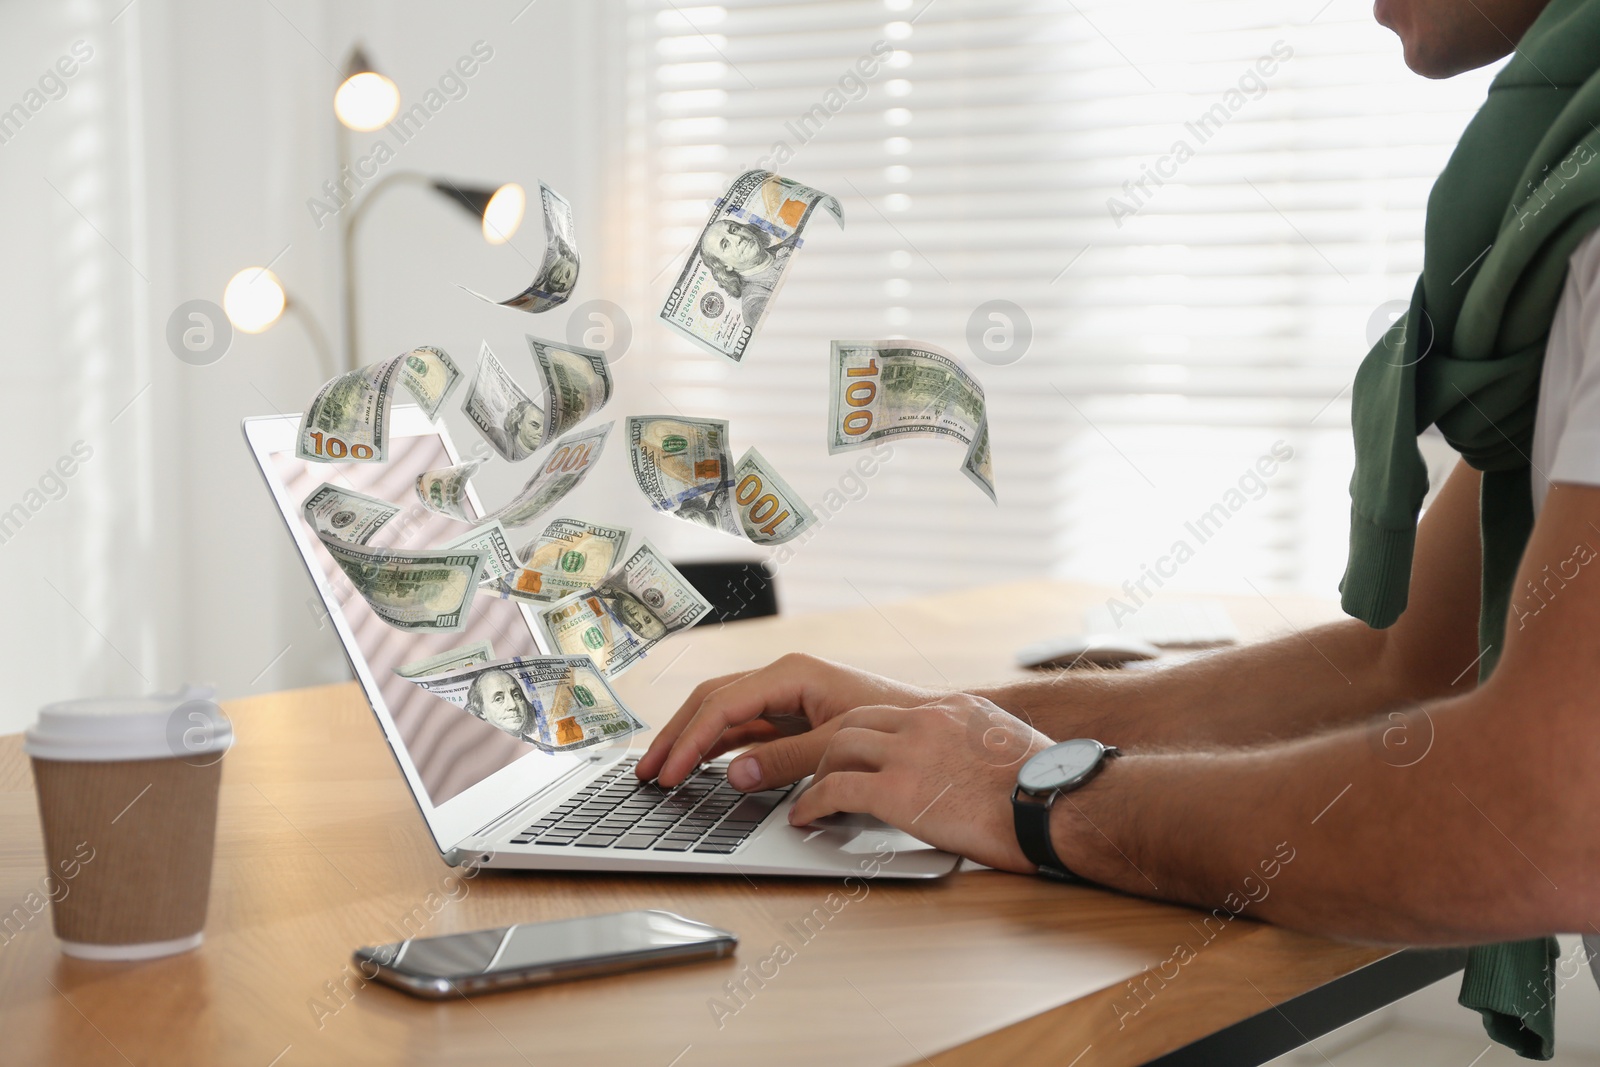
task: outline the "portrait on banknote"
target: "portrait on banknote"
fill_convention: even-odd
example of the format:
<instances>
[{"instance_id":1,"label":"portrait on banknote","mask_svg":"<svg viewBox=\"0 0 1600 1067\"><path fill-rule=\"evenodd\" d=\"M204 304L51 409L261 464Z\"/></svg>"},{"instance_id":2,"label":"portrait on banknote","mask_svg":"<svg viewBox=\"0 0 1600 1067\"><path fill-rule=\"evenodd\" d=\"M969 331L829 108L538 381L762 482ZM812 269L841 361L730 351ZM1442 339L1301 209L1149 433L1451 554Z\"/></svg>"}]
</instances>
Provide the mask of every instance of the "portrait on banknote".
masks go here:
<instances>
[{"instance_id":1,"label":"portrait on banknote","mask_svg":"<svg viewBox=\"0 0 1600 1067\"><path fill-rule=\"evenodd\" d=\"M494 726L519 737L530 733L536 725L535 712L521 686L512 675L502 670L488 670L476 676L467 692L466 710Z\"/></svg>"}]
</instances>

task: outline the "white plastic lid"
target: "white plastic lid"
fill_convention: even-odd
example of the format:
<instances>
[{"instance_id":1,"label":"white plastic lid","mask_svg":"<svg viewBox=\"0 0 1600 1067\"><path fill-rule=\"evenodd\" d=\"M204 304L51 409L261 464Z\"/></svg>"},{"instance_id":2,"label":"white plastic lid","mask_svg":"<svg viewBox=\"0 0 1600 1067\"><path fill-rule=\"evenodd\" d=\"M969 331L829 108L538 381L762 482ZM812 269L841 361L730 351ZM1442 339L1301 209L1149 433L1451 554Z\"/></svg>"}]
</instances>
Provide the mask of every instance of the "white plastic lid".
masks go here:
<instances>
[{"instance_id":1,"label":"white plastic lid","mask_svg":"<svg viewBox=\"0 0 1600 1067\"><path fill-rule=\"evenodd\" d=\"M213 702L213 687L190 685L173 693L123 698L92 698L49 704L40 710L38 720L24 735L24 753L40 759L67 761L108 761L181 758L224 753L233 743L232 725Z\"/></svg>"}]
</instances>

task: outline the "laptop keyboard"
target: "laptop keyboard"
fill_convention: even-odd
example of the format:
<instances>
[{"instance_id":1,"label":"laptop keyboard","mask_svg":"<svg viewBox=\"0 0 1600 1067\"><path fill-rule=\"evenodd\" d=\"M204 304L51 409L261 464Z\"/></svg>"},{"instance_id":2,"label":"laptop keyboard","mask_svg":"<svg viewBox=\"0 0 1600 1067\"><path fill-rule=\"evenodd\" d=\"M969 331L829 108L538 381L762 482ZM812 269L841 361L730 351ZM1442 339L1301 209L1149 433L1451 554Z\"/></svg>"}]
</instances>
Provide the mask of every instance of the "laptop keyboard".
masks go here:
<instances>
[{"instance_id":1,"label":"laptop keyboard","mask_svg":"<svg viewBox=\"0 0 1600 1067\"><path fill-rule=\"evenodd\" d=\"M782 800L788 788L744 794L726 782L725 765L704 766L673 790L638 780L634 774L635 759L626 759L511 839L516 844L723 854L732 853Z\"/></svg>"}]
</instances>

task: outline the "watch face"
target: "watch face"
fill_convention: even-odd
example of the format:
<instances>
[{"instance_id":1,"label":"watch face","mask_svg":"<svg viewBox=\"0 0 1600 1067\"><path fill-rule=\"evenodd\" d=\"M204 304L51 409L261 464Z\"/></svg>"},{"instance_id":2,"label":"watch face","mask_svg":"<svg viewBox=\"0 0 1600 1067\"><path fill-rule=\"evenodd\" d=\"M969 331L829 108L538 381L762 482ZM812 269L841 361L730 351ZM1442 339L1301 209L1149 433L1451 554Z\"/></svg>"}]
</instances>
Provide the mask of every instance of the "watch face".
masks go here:
<instances>
[{"instance_id":1,"label":"watch face","mask_svg":"<svg viewBox=\"0 0 1600 1067\"><path fill-rule=\"evenodd\" d=\"M1099 742L1089 739L1074 739L1059 743L1035 755L1024 764L1018 775L1018 784L1029 793L1045 793L1077 783L1098 764L1105 750Z\"/></svg>"}]
</instances>

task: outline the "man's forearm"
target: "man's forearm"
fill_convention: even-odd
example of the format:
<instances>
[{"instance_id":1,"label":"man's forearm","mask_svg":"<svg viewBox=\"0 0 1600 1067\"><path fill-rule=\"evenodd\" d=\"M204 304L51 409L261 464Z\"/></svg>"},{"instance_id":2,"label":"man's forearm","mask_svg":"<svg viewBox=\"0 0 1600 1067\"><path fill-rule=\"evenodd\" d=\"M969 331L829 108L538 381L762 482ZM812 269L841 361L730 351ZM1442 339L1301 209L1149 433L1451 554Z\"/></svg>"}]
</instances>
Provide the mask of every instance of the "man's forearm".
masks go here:
<instances>
[{"instance_id":1,"label":"man's forearm","mask_svg":"<svg viewBox=\"0 0 1600 1067\"><path fill-rule=\"evenodd\" d=\"M1251 646L1214 653L1171 667L1148 670L1069 670L1040 679L975 691L1057 740L1086 734L1110 744L1185 747L1245 744L1304 735L1328 726L1362 720L1399 702L1436 696L1436 685L1391 668L1384 654L1385 634L1348 620Z\"/></svg>"},{"instance_id":2,"label":"man's forearm","mask_svg":"<svg viewBox=\"0 0 1600 1067\"><path fill-rule=\"evenodd\" d=\"M1156 671L1067 671L1041 680L979 690L981 695L1058 740L1087 734L1109 743L1177 746L1246 744L1298 735L1365 718L1401 702L1426 700L1459 693L1474 685L1478 599L1478 474L1462 463L1452 474L1420 523L1407 612L1396 626L1379 632L1351 619Z\"/></svg>"},{"instance_id":3,"label":"man's forearm","mask_svg":"<svg viewBox=\"0 0 1600 1067\"><path fill-rule=\"evenodd\" d=\"M1398 761L1361 728L1234 752L1132 755L1111 762L1089 786L1058 799L1052 817L1053 840L1065 864L1094 881L1135 893L1198 905L1224 923L1240 912L1318 934L1386 943L1460 943L1525 937L1600 921L1600 900L1591 871L1598 848L1576 829L1587 823L1589 760L1548 720L1531 729L1524 709L1480 694L1415 709L1403 724L1416 744L1406 761ZM1587 712L1574 708L1565 718L1575 721Z\"/></svg>"},{"instance_id":4,"label":"man's forearm","mask_svg":"<svg viewBox=\"0 0 1600 1067\"><path fill-rule=\"evenodd\" d=\"M1056 802L1051 821L1056 850L1068 867L1114 887L1218 909L1223 922L1250 900L1249 914L1320 934L1388 942L1441 943L1503 940L1600 927L1600 836L1592 830L1594 810L1600 809L1594 682L1600 601L1583 566L1597 555L1590 545L1600 527L1600 488L1558 484L1551 489L1520 566L1515 588L1545 592L1537 605L1508 621L1495 643L1499 661L1488 681L1462 695L1413 705L1374 729L1353 726L1299 739L1227 751L1132 754L1109 762L1100 776ZM1440 576L1435 598L1415 597L1394 631L1414 633L1409 673L1444 691L1471 686L1468 642L1458 626L1448 643L1425 640L1472 616L1470 604Z\"/></svg>"}]
</instances>

